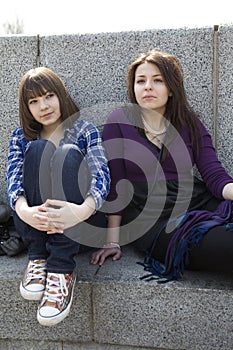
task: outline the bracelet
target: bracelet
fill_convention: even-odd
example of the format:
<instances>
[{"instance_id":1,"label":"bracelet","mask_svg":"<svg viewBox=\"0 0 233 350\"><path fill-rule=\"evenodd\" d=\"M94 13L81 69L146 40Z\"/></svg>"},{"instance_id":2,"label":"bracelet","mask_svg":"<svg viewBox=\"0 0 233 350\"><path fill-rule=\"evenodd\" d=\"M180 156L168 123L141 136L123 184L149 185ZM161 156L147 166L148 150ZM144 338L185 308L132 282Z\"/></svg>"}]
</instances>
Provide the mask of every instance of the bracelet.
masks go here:
<instances>
[{"instance_id":1,"label":"bracelet","mask_svg":"<svg viewBox=\"0 0 233 350\"><path fill-rule=\"evenodd\" d=\"M115 247L119 249L121 249L120 245L116 242L109 242L102 247L104 248L108 248Z\"/></svg>"}]
</instances>

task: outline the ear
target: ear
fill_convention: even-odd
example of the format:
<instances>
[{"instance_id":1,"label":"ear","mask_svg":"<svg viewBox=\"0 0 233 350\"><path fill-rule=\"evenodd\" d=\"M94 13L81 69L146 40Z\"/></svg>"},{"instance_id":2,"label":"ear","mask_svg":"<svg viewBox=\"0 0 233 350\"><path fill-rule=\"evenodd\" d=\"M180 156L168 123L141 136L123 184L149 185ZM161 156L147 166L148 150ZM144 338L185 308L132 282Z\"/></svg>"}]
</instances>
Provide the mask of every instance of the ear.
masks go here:
<instances>
[{"instance_id":1,"label":"ear","mask_svg":"<svg viewBox=\"0 0 233 350\"><path fill-rule=\"evenodd\" d=\"M171 97L172 96L172 92L169 92L169 95L167 96Z\"/></svg>"}]
</instances>

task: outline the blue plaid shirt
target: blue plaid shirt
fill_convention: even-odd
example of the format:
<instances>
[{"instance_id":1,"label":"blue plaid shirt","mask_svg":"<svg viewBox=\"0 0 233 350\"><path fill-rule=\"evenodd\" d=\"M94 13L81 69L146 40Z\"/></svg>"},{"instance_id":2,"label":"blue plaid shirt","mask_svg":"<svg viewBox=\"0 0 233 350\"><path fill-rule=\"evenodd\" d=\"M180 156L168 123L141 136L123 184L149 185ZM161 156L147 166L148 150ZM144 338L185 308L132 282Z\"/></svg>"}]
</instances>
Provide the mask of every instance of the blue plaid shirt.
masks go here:
<instances>
[{"instance_id":1,"label":"blue plaid shirt","mask_svg":"<svg viewBox=\"0 0 233 350\"><path fill-rule=\"evenodd\" d=\"M88 195L91 194L96 202L96 209L98 210L102 205L108 194L110 186L110 174L104 149L102 143L102 139L99 130L92 123L79 119L78 119L71 128L65 130L63 139L60 141L60 145L69 144L73 144L77 145L82 153L85 157L91 173L92 179ZM13 131L10 141L7 171L7 183L9 203L12 209L15 210L15 203L19 196L23 195L25 196L23 185L23 165L25 152L32 141L28 141L24 136L21 128L19 127Z\"/></svg>"}]
</instances>

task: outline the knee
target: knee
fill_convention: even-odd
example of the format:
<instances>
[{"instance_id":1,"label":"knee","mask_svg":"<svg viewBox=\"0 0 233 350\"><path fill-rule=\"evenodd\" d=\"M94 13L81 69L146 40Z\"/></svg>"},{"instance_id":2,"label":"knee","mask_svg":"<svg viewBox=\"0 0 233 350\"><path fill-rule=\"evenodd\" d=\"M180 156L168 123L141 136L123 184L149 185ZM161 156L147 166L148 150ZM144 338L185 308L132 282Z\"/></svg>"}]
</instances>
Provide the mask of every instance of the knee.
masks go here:
<instances>
[{"instance_id":1,"label":"knee","mask_svg":"<svg viewBox=\"0 0 233 350\"><path fill-rule=\"evenodd\" d=\"M37 139L39 140L35 140L30 143L25 155L26 156L31 156L35 155L42 154L42 153L45 149L46 146L46 151L47 153L47 149L52 151L53 153L55 150L55 145L50 141L42 139Z\"/></svg>"},{"instance_id":2,"label":"knee","mask_svg":"<svg viewBox=\"0 0 233 350\"><path fill-rule=\"evenodd\" d=\"M54 153L53 158L53 162L57 162L72 161L72 162L75 161L75 163L81 163L84 159L84 157L82 153L78 147L76 145L72 144L64 144L66 145L59 146Z\"/></svg>"}]
</instances>

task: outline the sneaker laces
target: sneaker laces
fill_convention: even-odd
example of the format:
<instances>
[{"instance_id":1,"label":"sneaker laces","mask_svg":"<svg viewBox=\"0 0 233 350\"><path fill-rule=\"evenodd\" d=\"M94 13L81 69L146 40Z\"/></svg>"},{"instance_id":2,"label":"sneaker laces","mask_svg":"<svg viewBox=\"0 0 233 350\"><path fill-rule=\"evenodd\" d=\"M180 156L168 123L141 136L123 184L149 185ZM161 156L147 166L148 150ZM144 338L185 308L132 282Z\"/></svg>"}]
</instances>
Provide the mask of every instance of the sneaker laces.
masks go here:
<instances>
[{"instance_id":1,"label":"sneaker laces","mask_svg":"<svg viewBox=\"0 0 233 350\"><path fill-rule=\"evenodd\" d=\"M43 297L44 301L53 302L58 302L61 300L62 296L67 296L69 292L68 290L67 283L66 279L64 274L53 274L49 273L47 277L46 289Z\"/></svg>"},{"instance_id":2,"label":"sneaker laces","mask_svg":"<svg viewBox=\"0 0 233 350\"><path fill-rule=\"evenodd\" d=\"M37 260L31 260L30 263L29 268L27 272L26 280L32 281L34 279L40 279L45 280L46 276L46 265L45 261Z\"/></svg>"}]
</instances>

